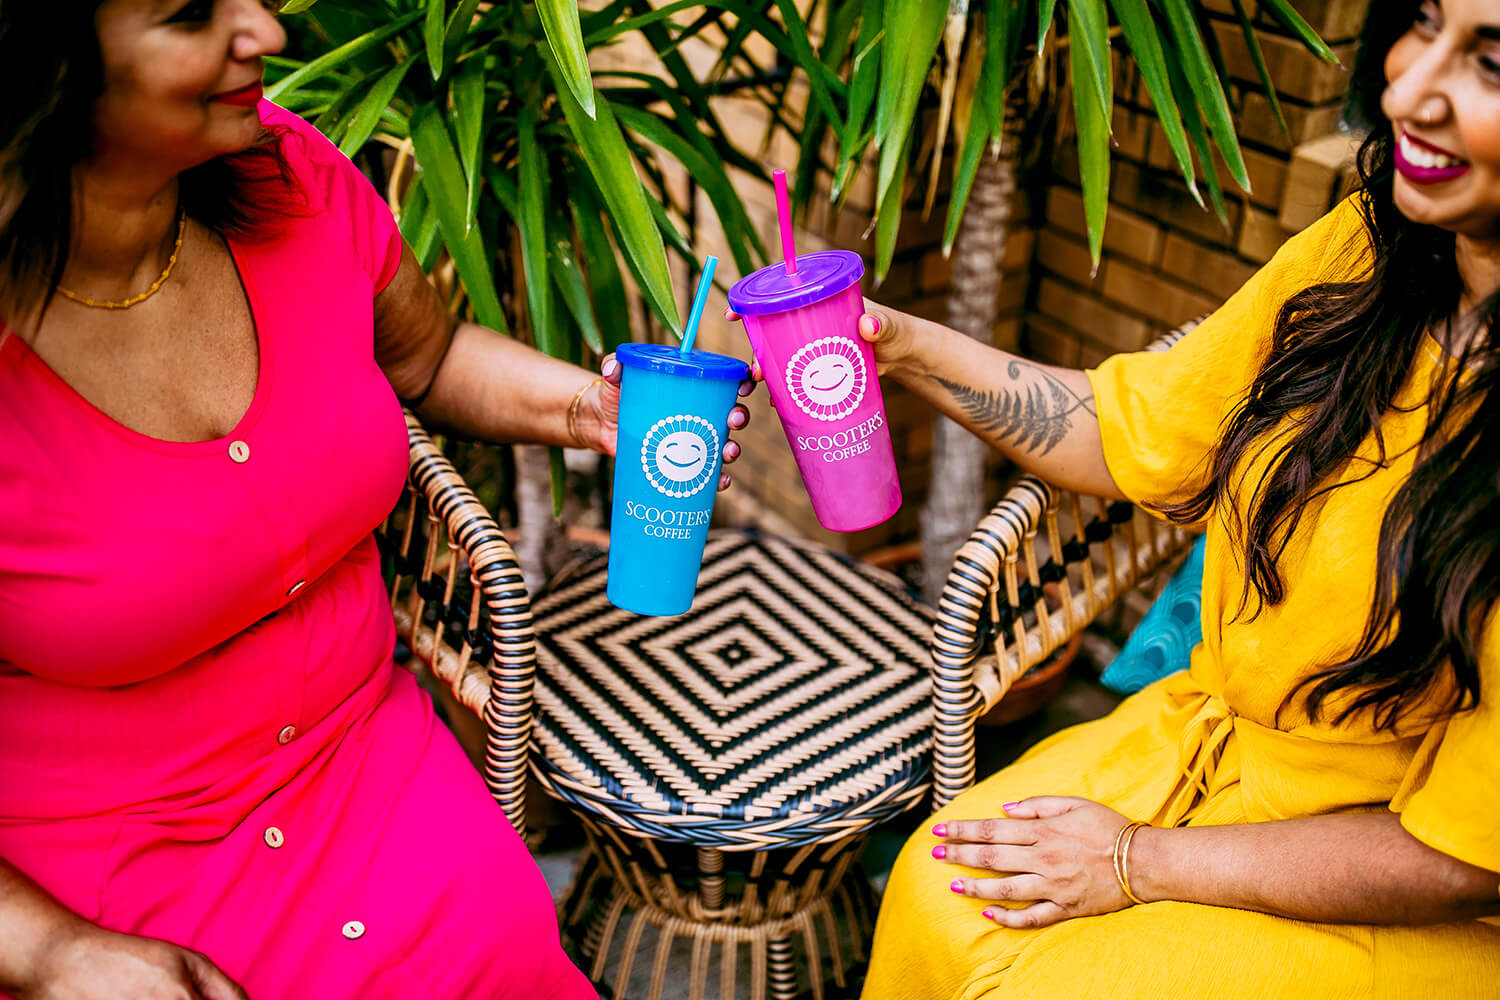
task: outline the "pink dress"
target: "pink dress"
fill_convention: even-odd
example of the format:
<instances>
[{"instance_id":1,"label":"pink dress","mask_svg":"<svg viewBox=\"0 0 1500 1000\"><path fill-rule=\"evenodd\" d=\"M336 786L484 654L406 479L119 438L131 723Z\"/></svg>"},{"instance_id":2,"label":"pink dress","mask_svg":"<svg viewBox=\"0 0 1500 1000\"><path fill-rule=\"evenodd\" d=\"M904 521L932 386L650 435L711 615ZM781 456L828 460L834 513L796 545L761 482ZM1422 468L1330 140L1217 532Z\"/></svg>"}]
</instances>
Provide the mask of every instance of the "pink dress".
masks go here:
<instances>
[{"instance_id":1,"label":"pink dress","mask_svg":"<svg viewBox=\"0 0 1500 1000\"><path fill-rule=\"evenodd\" d=\"M81 915L110 929L171 940L204 952L258 999L419 997L584 998L596 993L561 951L552 901L533 861L410 675L393 664L394 629L371 532L398 499L408 461L399 403L373 357L372 301L397 270L402 242L388 211L366 180L317 132L293 115L263 103L262 117L291 129L283 144L314 209L273 243L230 243L252 311L260 347L259 381L251 407L229 437L173 444L134 433L93 408L14 335L0 343L0 718L0 854Z\"/></svg>"}]
</instances>

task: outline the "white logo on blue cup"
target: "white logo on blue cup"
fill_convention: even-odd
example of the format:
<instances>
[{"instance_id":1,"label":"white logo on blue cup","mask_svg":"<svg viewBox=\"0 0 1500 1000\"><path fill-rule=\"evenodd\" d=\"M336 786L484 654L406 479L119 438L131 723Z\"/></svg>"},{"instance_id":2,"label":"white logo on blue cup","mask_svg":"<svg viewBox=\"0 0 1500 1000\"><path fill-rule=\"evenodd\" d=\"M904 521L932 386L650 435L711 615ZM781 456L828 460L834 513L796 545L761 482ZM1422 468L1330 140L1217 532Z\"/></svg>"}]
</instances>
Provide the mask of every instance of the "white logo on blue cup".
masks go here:
<instances>
[{"instance_id":1,"label":"white logo on blue cup","mask_svg":"<svg viewBox=\"0 0 1500 1000\"><path fill-rule=\"evenodd\" d=\"M700 492L711 477L720 445L717 431L709 422L695 415L677 414L656 422L645 435L641 451L642 466L647 478L658 492L671 497L684 498Z\"/></svg>"},{"instance_id":2,"label":"white logo on blue cup","mask_svg":"<svg viewBox=\"0 0 1500 1000\"><path fill-rule=\"evenodd\" d=\"M786 366L785 381L788 392L799 408L808 415L824 421L839 420L851 413L861 404L868 381L865 363L858 345L847 337L825 337L807 344L792 357Z\"/></svg>"}]
</instances>

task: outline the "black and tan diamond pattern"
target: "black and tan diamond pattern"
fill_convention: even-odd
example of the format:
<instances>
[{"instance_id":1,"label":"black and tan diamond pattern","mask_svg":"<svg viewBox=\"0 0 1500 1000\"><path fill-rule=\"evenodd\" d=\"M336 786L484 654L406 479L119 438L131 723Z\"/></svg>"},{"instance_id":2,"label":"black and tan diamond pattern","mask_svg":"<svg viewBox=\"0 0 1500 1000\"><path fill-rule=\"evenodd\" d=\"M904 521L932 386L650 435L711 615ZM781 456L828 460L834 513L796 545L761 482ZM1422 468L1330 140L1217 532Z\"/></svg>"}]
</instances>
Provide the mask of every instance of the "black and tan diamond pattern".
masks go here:
<instances>
[{"instance_id":1,"label":"black and tan diamond pattern","mask_svg":"<svg viewBox=\"0 0 1500 1000\"><path fill-rule=\"evenodd\" d=\"M590 557L559 574L535 605L539 653L534 769L552 793L617 827L644 836L730 849L810 843L857 832L911 807L927 791L931 724L929 665L930 610L909 597L895 576L813 545L753 533L717 532L710 534L693 609L678 618L643 617L614 608L604 597L607 554Z\"/></svg>"}]
</instances>

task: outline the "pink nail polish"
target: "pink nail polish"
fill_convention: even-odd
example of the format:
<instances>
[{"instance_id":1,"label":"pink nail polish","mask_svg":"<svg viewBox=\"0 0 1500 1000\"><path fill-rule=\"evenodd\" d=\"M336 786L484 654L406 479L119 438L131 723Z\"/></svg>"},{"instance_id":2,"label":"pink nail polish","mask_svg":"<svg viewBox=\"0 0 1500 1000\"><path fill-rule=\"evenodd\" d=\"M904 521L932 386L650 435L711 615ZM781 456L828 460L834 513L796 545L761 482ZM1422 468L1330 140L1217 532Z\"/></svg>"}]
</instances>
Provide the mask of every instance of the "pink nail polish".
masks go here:
<instances>
[{"instance_id":1,"label":"pink nail polish","mask_svg":"<svg viewBox=\"0 0 1500 1000\"><path fill-rule=\"evenodd\" d=\"M934 836L941 837L946 837L947 835L946 824L940 823L933 826L931 831Z\"/></svg>"},{"instance_id":2,"label":"pink nail polish","mask_svg":"<svg viewBox=\"0 0 1500 1000\"><path fill-rule=\"evenodd\" d=\"M964 891L964 882L960 879L955 879L950 884L950 889L955 893L962 894Z\"/></svg>"},{"instance_id":3,"label":"pink nail polish","mask_svg":"<svg viewBox=\"0 0 1500 1000\"><path fill-rule=\"evenodd\" d=\"M602 374L606 377L612 376L618 364L613 359L609 359L602 365Z\"/></svg>"},{"instance_id":4,"label":"pink nail polish","mask_svg":"<svg viewBox=\"0 0 1500 1000\"><path fill-rule=\"evenodd\" d=\"M879 334L881 327L878 317L872 315L870 316L873 333Z\"/></svg>"},{"instance_id":5,"label":"pink nail polish","mask_svg":"<svg viewBox=\"0 0 1500 1000\"><path fill-rule=\"evenodd\" d=\"M988 908L982 911L982 916L987 919L994 920L994 911Z\"/></svg>"},{"instance_id":6,"label":"pink nail polish","mask_svg":"<svg viewBox=\"0 0 1500 1000\"><path fill-rule=\"evenodd\" d=\"M947 854L947 848L943 845L938 845L932 848L932 856L937 859L945 859Z\"/></svg>"},{"instance_id":7,"label":"pink nail polish","mask_svg":"<svg viewBox=\"0 0 1500 1000\"><path fill-rule=\"evenodd\" d=\"M1009 812L1014 809L1019 805L1019 802L1013 802L1003 805L1002 808L1004 811Z\"/></svg>"}]
</instances>

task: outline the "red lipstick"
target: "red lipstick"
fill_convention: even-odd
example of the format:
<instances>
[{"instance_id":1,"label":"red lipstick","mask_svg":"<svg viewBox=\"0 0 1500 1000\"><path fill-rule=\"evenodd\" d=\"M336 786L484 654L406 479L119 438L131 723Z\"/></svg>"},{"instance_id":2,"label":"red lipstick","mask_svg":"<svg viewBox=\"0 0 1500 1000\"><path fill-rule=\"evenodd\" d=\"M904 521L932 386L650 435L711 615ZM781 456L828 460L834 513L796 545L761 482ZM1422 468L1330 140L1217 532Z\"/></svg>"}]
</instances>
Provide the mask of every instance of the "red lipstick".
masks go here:
<instances>
[{"instance_id":1,"label":"red lipstick","mask_svg":"<svg viewBox=\"0 0 1500 1000\"><path fill-rule=\"evenodd\" d=\"M1468 172L1470 164L1441 149L1401 131L1397 136L1394 153L1395 167L1404 179L1419 185L1432 185L1452 180Z\"/></svg>"},{"instance_id":2,"label":"red lipstick","mask_svg":"<svg viewBox=\"0 0 1500 1000\"><path fill-rule=\"evenodd\" d=\"M256 81L248 86L213 96L210 100L214 102L243 107L253 107L262 99L263 89L260 81Z\"/></svg>"}]
</instances>

